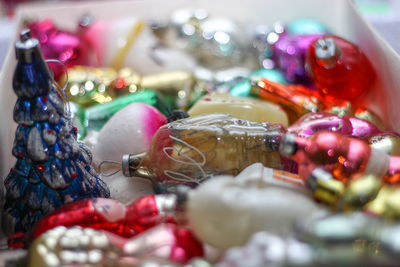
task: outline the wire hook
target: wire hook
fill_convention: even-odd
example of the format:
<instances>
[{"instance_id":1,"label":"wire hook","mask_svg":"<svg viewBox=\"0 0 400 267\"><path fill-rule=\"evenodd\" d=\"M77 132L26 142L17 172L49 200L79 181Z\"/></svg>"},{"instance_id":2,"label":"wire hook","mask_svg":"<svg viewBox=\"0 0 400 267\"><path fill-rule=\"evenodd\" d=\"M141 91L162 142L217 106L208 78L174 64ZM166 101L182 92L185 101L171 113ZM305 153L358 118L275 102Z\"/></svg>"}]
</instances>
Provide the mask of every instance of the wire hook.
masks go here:
<instances>
[{"instance_id":1,"label":"wire hook","mask_svg":"<svg viewBox=\"0 0 400 267\"><path fill-rule=\"evenodd\" d=\"M112 171L108 173L106 173L101 170L103 165L106 163L115 164L119 166L121 166L122 163L117 161L109 160L105 160L101 162L98 167L99 169L100 175L105 177L109 177L115 174L116 174L122 170L123 169L115 170L117 171Z\"/></svg>"},{"instance_id":2,"label":"wire hook","mask_svg":"<svg viewBox=\"0 0 400 267\"><path fill-rule=\"evenodd\" d=\"M62 94L64 103L67 105L67 116L71 117L71 109L69 103L69 101L67 95L65 91L68 85L69 78L68 77L68 70L64 63L61 61L57 59L46 59L45 62L51 62L61 64L65 72L66 77L66 81L63 88L54 80L54 74L55 73L51 72L53 82L59 92Z\"/></svg>"}]
</instances>

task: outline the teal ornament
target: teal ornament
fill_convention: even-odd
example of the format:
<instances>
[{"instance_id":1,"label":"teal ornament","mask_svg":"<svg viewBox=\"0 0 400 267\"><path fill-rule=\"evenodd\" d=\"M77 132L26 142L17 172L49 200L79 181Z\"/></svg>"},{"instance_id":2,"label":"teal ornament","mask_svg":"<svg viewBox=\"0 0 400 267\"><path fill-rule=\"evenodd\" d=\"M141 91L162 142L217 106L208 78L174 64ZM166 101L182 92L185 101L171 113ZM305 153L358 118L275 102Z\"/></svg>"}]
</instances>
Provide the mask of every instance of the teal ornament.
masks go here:
<instances>
[{"instance_id":1,"label":"teal ornament","mask_svg":"<svg viewBox=\"0 0 400 267\"><path fill-rule=\"evenodd\" d=\"M316 20L309 18L304 18L302 19L298 19L291 22L287 27L287 32L290 34L298 34L303 35L310 34L314 34L329 33L329 31L323 24Z\"/></svg>"},{"instance_id":2,"label":"teal ornament","mask_svg":"<svg viewBox=\"0 0 400 267\"><path fill-rule=\"evenodd\" d=\"M250 81L247 77L246 79L240 81L235 85L234 85L230 91L230 94L234 96L241 97L246 97L250 96Z\"/></svg>"},{"instance_id":3,"label":"teal ornament","mask_svg":"<svg viewBox=\"0 0 400 267\"><path fill-rule=\"evenodd\" d=\"M272 81L277 82L284 84L289 84L289 82L281 71L277 69L259 69L250 73L249 77L256 76L264 78Z\"/></svg>"},{"instance_id":4,"label":"teal ornament","mask_svg":"<svg viewBox=\"0 0 400 267\"><path fill-rule=\"evenodd\" d=\"M284 84L289 84L288 80L285 77L282 72L276 69L259 69L250 73L249 77L251 77L255 76L267 79L272 81L277 82ZM250 78L245 79L241 80L231 88L230 93L231 95L241 97L251 97L250 90L251 86L250 82Z\"/></svg>"}]
</instances>

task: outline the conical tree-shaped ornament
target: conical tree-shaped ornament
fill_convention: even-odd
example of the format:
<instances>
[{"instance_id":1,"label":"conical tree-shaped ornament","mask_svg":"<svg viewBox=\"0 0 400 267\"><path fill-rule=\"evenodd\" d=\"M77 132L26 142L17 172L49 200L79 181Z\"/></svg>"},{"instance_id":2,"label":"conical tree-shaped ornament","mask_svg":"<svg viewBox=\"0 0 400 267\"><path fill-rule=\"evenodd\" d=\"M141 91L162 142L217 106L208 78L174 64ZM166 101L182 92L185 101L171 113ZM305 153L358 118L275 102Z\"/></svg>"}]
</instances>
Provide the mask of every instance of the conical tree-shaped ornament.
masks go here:
<instances>
[{"instance_id":1,"label":"conical tree-shaped ornament","mask_svg":"<svg viewBox=\"0 0 400 267\"><path fill-rule=\"evenodd\" d=\"M21 39L16 44L17 65L13 76L13 88L18 97L14 110L14 120L18 123L12 153L18 159L5 180L6 200L2 215L2 226L5 233L10 234L21 231L26 233L44 215L66 203L81 199L93 197L109 197L109 190L106 185L97 175L95 171L91 166L92 156L90 150L76 140L77 130L72 124L70 117L65 111L63 97L57 89L49 69L41 54L38 40L31 37L28 29L21 32Z\"/></svg>"}]
</instances>

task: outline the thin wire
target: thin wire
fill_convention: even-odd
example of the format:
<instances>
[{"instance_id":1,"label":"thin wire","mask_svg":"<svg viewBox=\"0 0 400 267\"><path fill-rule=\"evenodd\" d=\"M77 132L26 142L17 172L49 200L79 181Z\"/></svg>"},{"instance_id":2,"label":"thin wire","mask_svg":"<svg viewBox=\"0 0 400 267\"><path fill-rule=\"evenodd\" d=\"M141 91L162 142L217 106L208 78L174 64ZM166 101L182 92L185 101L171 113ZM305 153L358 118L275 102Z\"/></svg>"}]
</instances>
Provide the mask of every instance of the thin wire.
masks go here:
<instances>
[{"instance_id":1,"label":"thin wire","mask_svg":"<svg viewBox=\"0 0 400 267\"><path fill-rule=\"evenodd\" d=\"M48 59L44 61L47 62L51 62L60 64L63 68L66 76L66 80L63 89L54 79L54 73L52 72L53 77L52 77L54 85L55 85L60 93L62 93L63 97L63 100L66 105L67 109L67 116L71 117L71 109L69 104L69 100L67 95L66 92L65 92L68 85L69 78L68 75L68 70L64 63L61 61L57 59Z\"/></svg>"},{"instance_id":2,"label":"thin wire","mask_svg":"<svg viewBox=\"0 0 400 267\"><path fill-rule=\"evenodd\" d=\"M105 160L101 162L98 167L99 169L100 175L105 177L109 177L121 171L121 169L107 173L103 172L101 169L104 163L118 164L116 165L121 166L122 163L117 161L107 160Z\"/></svg>"}]
</instances>

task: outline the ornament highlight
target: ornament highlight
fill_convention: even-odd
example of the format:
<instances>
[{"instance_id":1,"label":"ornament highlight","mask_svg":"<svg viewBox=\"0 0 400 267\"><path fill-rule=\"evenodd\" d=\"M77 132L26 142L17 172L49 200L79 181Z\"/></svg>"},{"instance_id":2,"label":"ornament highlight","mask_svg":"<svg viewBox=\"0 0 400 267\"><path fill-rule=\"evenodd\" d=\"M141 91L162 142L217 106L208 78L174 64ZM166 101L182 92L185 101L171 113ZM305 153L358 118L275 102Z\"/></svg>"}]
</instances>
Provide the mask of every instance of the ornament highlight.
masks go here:
<instances>
[{"instance_id":1,"label":"ornament highlight","mask_svg":"<svg viewBox=\"0 0 400 267\"><path fill-rule=\"evenodd\" d=\"M67 203L82 199L94 197L109 197L109 191L106 185L99 177L91 165L92 157L90 150L82 143L77 142L77 128L72 125L71 119L64 109L64 101L52 77L39 48L39 41L31 37L29 30L23 30L15 47L18 62L13 76L13 88L18 97L14 110L14 121L18 123L12 153L18 160L6 178L4 183L7 191L5 204L2 213L2 226L5 233L10 234L21 231L25 232L30 231L37 221L46 214Z\"/></svg>"}]
</instances>

